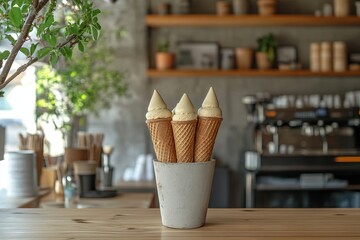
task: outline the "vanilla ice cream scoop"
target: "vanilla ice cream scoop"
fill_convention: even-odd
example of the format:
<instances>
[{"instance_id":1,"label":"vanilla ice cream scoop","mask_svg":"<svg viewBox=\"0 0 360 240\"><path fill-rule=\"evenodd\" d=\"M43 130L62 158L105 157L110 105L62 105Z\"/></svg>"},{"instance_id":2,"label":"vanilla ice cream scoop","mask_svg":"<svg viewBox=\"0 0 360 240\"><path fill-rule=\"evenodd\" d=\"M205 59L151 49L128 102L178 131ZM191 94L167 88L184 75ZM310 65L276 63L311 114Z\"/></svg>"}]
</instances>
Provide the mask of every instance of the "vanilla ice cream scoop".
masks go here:
<instances>
[{"instance_id":1,"label":"vanilla ice cream scoop","mask_svg":"<svg viewBox=\"0 0 360 240\"><path fill-rule=\"evenodd\" d=\"M195 111L194 107L189 98L187 95L188 94L184 94L181 99L177 105L175 109L175 113L173 116L173 121L188 121L195 120L197 119L197 115Z\"/></svg>"},{"instance_id":2,"label":"vanilla ice cream scoop","mask_svg":"<svg viewBox=\"0 0 360 240\"><path fill-rule=\"evenodd\" d=\"M211 87L204 100L202 106L198 111L199 118L200 117L214 117L221 118L222 116L222 112L220 108L219 109L219 104L215 93L212 87Z\"/></svg>"},{"instance_id":3,"label":"vanilla ice cream scoop","mask_svg":"<svg viewBox=\"0 0 360 240\"><path fill-rule=\"evenodd\" d=\"M155 90L154 91L148 107L148 111L146 114L146 119L155 119L168 118L172 117L172 113L171 112L167 107L165 103L159 93Z\"/></svg>"}]
</instances>

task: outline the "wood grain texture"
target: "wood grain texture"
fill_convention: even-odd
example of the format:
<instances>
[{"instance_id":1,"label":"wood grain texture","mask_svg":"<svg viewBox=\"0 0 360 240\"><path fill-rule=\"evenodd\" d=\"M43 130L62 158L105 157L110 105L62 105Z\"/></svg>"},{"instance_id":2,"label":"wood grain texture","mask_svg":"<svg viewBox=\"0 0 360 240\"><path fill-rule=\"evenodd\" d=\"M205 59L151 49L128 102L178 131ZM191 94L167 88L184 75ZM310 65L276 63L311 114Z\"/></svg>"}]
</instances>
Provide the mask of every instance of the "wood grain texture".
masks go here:
<instances>
[{"instance_id":1,"label":"wood grain texture","mask_svg":"<svg viewBox=\"0 0 360 240\"><path fill-rule=\"evenodd\" d=\"M166 16L156 15L148 15L146 18L146 24L150 27L210 27L233 26L262 26L260 27L273 26L283 27L292 26L356 26L360 26L360 18L355 16L343 17L316 17L312 15L275 15L266 17L257 15L243 15L239 16L231 15L223 16L200 14L192 14L188 15L170 15Z\"/></svg>"},{"instance_id":2,"label":"wood grain texture","mask_svg":"<svg viewBox=\"0 0 360 240\"><path fill-rule=\"evenodd\" d=\"M0 227L1 239L180 239L206 240L210 239L273 240L322 240L327 239L334 240L342 239L349 240L360 239L360 210L356 209L239 209L209 209L206 224L203 228L188 230L179 230L163 227L161 223L159 209L79 209L75 210L67 209L7 209L0 212Z\"/></svg>"},{"instance_id":3,"label":"wood grain texture","mask_svg":"<svg viewBox=\"0 0 360 240\"><path fill-rule=\"evenodd\" d=\"M308 70L281 71L275 69L273 70L262 70L262 71L254 69L250 70L184 70L176 69L170 70L160 71L153 69L147 71L148 77L153 78L178 77L356 77L360 76L360 71L333 72L312 72Z\"/></svg>"},{"instance_id":4,"label":"wood grain texture","mask_svg":"<svg viewBox=\"0 0 360 240\"><path fill-rule=\"evenodd\" d=\"M79 204L87 208L147 208L154 207L155 195L154 193L120 193L118 196L110 198L80 198ZM52 194L52 196L41 201L40 207L51 208L54 203L62 202L62 197L57 195Z\"/></svg>"},{"instance_id":5,"label":"wood grain texture","mask_svg":"<svg viewBox=\"0 0 360 240\"><path fill-rule=\"evenodd\" d=\"M18 197L14 198L6 197L0 197L0 209L3 208L35 208L39 206L40 199L51 193L51 189L40 189L37 196L29 197Z\"/></svg>"}]
</instances>

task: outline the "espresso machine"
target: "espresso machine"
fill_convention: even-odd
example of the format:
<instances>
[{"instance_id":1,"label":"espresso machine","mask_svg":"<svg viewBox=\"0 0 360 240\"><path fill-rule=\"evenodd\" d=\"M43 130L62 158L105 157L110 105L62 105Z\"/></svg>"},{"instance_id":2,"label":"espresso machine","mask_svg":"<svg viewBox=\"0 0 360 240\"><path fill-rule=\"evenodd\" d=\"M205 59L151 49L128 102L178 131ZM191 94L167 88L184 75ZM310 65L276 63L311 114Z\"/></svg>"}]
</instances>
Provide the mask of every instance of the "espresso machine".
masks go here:
<instances>
[{"instance_id":1,"label":"espresso machine","mask_svg":"<svg viewBox=\"0 0 360 240\"><path fill-rule=\"evenodd\" d=\"M338 94L321 95L317 94L307 95L292 95L272 96L267 93L260 93L243 97L243 102L247 111L246 146L245 157L246 187L246 207L360 207L360 91L352 91L342 95Z\"/></svg>"}]
</instances>

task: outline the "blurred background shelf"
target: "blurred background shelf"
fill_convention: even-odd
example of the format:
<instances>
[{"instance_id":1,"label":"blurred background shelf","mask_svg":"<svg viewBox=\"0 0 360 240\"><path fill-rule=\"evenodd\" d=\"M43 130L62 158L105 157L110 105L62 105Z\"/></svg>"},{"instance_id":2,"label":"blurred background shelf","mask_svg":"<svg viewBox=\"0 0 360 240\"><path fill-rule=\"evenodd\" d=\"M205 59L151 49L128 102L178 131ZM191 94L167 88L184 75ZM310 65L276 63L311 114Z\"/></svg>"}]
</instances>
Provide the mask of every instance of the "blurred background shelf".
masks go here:
<instances>
[{"instance_id":1,"label":"blurred background shelf","mask_svg":"<svg viewBox=\"0 0 360 240\"><path fill-rule=\"evenodd\" d=\"M291 186L277 186L265 184L258 184L255 189L258 191L356 191L360 190L360 185L352 185L341 187L330 187L311 187Z\"/></svg>"},{"instance_id":2,"label":"blurred background shelf","mask_svg":"<svg viewBox=\"0 0 360 240\"><path fill-rule=\"evenodd\" d=\"M360 76L360 71L333 72L312 72L308 70L281 71L277 70L264 70L262 71L254 69L252 70L185 70L175 69L171 70L159 71L155 69L151 69L147 71L148 77L153 78L178 77L241 77L356 77Z\"/></svg>"},{"instance_id":3,"label":"blurred background shelf","mask_svg":"<svg viewBox=\"0 0 360 240\"><path fill-rule=\"evenodd\" d=\"M232 15L224 16L220 16L208 14L192 14L190 15L171 15L167 16L157 15L147 15L146 20L147 26L152 27L199 27L238 26L279 26L277 27L295 26L360 26L360 17L353 16L345 17L318 17L310 15L276 15L264 17L255 14L253 15L246 15L238 16Z\"/></svg>"}]
</instances>

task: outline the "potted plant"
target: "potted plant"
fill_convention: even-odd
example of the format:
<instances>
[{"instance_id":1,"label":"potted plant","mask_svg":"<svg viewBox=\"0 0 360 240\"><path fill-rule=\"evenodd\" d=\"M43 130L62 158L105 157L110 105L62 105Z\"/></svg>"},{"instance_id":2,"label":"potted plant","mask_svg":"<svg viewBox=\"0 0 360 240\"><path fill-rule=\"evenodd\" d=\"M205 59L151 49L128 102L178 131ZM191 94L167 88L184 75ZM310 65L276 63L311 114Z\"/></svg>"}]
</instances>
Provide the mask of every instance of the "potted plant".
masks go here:
<instances>
[{"instance_id":1,"label":"potted plant","mask_svg":"<svg viewBox=\"0 0 360 240\"><path fill-rule=\"evenodd\" d=\"M258 50L256 54L256 60L258 69L262 70L271 69L273 65L275 57L275 53L277 44L275 38L273 34L269 33L269 34L259 38L257 41L258 43Z\"/></svg>"},{"instance_id":2,"label":"potted plant","mask_svg":"<svg viewBox=\"0 0 360 240\"><path fill-rule=\"evenodd\" d=\"M267 16L272 15L276 13L276 7L277 1L275 0L258 0L257 4L258 6L259 14L262 16Z\"/></svg>"},{"instance_id":3,"label":"potted plant","mask_svg":"<svg viewBox=\"0 0 360 240\"><path fill-rule=\"evenodd\" d=\"M54 66L61 55L71 59L73 48L76 46L83 50L85 44L91 39L96 40L99 36L101 27L98 22L98 15L101 11L95 8L92 2L88 0L63 1L49 0L35 0L31 1L25 0L18 0L16 1L1 1L0 8L0 40L7 46L5 50L0 51L0 96L4 95L3 89L30 66L40 60L44 60L46 56L51 56L47 59ZM12 73L10 71L18 54L22 54L26 56L26 61ZM69 17L63 22L57 21L56 15L57 11L66 12Z\"/></svg>"},{"instance_id":4,"label":"potted plant","mask_svg":"<svg viewBox=\"0 0 360 240\"><path fill-rule=\"evenodd\" d=\"M156 68L159 70L165 70L173 68L175 57L173 53L169 52L169 47L170 45L168 41L163 41L165 42L160 42L157 47L156 60Z\"/></svg>"}]
</instances>

